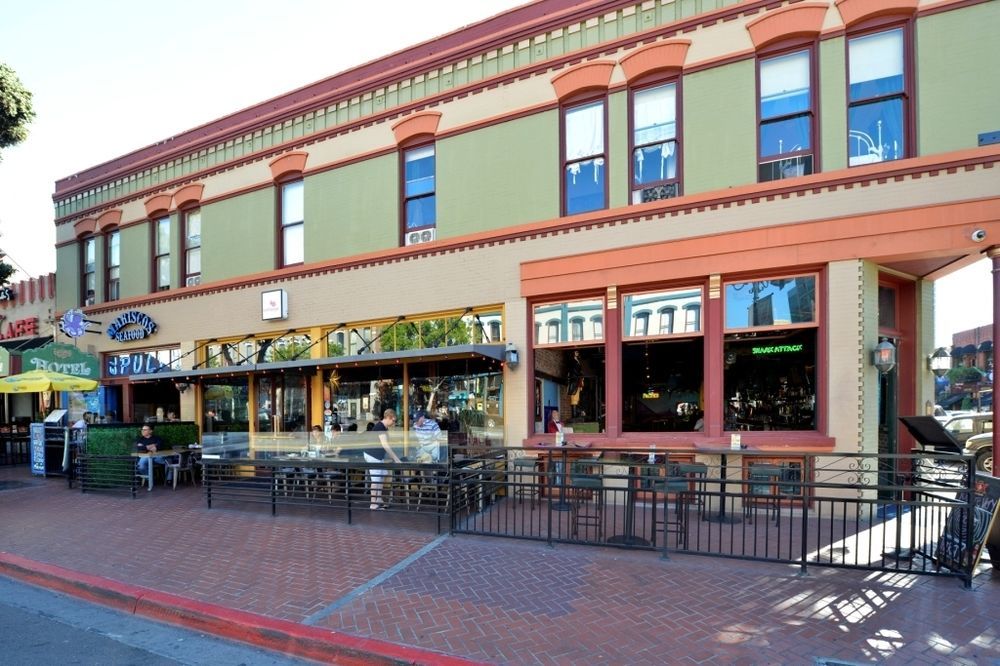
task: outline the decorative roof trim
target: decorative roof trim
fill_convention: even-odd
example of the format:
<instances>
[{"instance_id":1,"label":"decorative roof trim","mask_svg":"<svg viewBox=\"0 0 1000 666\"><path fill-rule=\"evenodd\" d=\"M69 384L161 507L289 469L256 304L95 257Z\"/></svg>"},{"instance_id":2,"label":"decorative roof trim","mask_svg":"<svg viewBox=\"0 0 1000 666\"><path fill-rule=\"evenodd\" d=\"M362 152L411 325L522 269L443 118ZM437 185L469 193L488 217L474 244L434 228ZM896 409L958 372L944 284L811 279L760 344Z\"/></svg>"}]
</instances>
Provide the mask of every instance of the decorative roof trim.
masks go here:
<instances>
[{"instance_id":1,"label":"decorative roof trim","mask_svg":"<svg viewBox=\"0 0 1000 666\"><path fill-rule=\"evenodd\" d=\"M686 39L670 39L641 47L621 59L620 64L627 80L630 84L638 78L655 73L674 70L679 71L683 69L687 54L692 42Z\"/></svg>"},{"instance_id":2,"label":"decorative roof trim","mask_svg":"<svg viewBox=\"0 0 1000 666\"><path fill-rule=\"evenodd\" d=\"M172 197L168 194L163 193L152 196L144 201L144 206L148 217L151 218L160 214L165 214L170 210Z\"/></svg>"},{"instance_id":3,"label":"decorative roof trim","mask_svg":"<svg viewBox=\"0 0 1000 666\"><path fill-rule=\"evenodd\" d=\"M196 183L184 186L176 191L173 195L174 208L178 209L182 207L194 204L196 205L200 204L203 195L204 185Z\"/></svg>"},{"instance_id":4,"label":"decorative roof trim","mask_svg":"<svg viewBox=\"0 0 1000 666\"><path fill-rule=\"evenodd\" d=\"M597 60L580 64L569 68L552 77L551 82L557 97L561 101L580 93L596 90L607 90L610 84L610 79L616 63L609 60Z\"/></svg>"},{"instance_id":5,"label":"decorative roof trim","mask_svg":"<svg viewBox=\"0 0 1000 666\"><path fill-rule=\"evenodd\" d=\"M294 174L302 174L305 170L306 162L308 158L308 153L304 151L292 151L281 155L268 162L271 171L272 179L276 181Z\"/></svg>"},{"instance_id":6,"label":"decorative roof trim","mask_svg":"<svg viewBox=\"0 0 1000 666\"><path fill-rule=\"evenodd\" d=\"M845 25L849 27L866 20L889 15L906 15L911 16L916 13L919 0L836 0L835 4L840 13Z\"/></svg>"},{"instance_id":7,"label":"decorative roof trim","mask_svg":"<svg viewBox=\"0 0 1000 666\"><path fill-rule=\"evenodd\" d=\"M397 146L402 144L418 136L427 134L436 135L443 113L436 111L424 111L408 115L391 126Z\"/></svg>"},{"instance_id":8,"label":"decorative roof trim","mask_svg":"<svg viewBox=\"0 0 1000 666\"><path fill-rule=\"evenodd\" d=\"M817 37L822 30L823 23L830 6L826 3L812 2L804 2L799 4L784 7L766 12L761 16L748 22L746 28L757 50L784 39L796 37Z\"/></svg>"}]
</instances>

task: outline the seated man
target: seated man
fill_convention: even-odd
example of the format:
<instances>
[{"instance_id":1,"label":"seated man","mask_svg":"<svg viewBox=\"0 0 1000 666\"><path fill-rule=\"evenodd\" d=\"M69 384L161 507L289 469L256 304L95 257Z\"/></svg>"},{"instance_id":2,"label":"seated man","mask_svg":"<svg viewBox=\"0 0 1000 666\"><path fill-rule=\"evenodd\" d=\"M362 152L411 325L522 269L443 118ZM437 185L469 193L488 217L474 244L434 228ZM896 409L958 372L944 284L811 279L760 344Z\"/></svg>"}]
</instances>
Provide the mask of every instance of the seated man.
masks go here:
<instances>
[{"instance_id":1,"label":"seated man","mask_svg":"<svg viewBox=\"0 0 1000 666\"><path fill-rule=\"evenodd\" d=\"M136 451L140 453L154 453L163 447L163 442L157 435L153 434L153 426L150 424L143 424L140 436L136 438L135 443ZM148 476L150 472L150 464L154 463L161 464L165 464L166 460L164 456L149 456L139 458L137 465L139 475ZM171 481L168 468L168 476L167 481Z\"/></svg>"},{"instance_id":2,"label":"seated man","mask_svg":"<svg viewBox=\"0 0 1000 666\"><path fill-rule=\"evenodd\" d=\"M420 463L435 462L440 461L440 450L441 430L436 420L432 419L423 409L415 413L414 429L418 444L415 460Z\"/></svg>"}]
</instances>

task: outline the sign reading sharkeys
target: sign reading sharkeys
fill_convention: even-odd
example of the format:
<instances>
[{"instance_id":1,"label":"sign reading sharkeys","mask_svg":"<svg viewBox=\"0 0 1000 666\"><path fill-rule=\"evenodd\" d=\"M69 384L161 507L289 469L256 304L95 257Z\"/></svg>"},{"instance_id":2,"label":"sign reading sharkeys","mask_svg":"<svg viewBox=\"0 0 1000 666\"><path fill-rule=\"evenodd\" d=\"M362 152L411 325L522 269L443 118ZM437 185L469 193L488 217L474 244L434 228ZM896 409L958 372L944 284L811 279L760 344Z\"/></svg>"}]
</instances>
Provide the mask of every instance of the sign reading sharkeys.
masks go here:
<instances>
[{"instance_id":1,"label":"sign reading sharkeys","mask_svg":"<svg viewBox=\"0 0 1000 666\"><path fill-rule=\"evenodd\" d=\"M128 311L116 318L107 329L108 336L116 341L123 342L140 340L150 336L157 330L157 324L147 315L138 311Z\"/></svg>"}]
</instances>

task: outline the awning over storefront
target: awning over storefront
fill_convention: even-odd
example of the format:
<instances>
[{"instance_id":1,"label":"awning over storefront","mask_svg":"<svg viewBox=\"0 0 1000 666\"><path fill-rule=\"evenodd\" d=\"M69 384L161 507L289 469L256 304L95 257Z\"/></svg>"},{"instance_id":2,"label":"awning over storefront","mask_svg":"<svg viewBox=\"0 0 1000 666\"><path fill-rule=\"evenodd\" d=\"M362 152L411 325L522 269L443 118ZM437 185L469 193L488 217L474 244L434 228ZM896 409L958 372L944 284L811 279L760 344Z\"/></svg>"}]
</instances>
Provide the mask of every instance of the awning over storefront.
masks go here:
<instances>
[{"instance_id":1,"label":"awning over storefront","mask_svg":"<svg viewBox=\"0 0 1000 666\"><path fill-rule=\"evenodd\" d=\"M981 343L978 348L978 351L983 352L988 352L992 351L992 340L988 340Z\"/></svg>"},{"instance_id":2,"label":"awning over storefront","mask_svg":"<svg viewBox=\"0 0 1000 666\"><path fill-rule=\"evenodd\" d=\"M50 343L54 339L50 336L48 337L35 337L13 340L0 341L0 347L7 349L8 351L17 352L38 348Z\"/></svg>"},{"instance_id":3,"label":"awning over storefront","mask_svg":"<svg viewBox=\"0 0 1000 666\"><path fill-rule=\"evenodd\" d=\"M306 359L189 370L169 371L135 375L130 376L130 381L160 381L164 380L190 382L205 378L214 378L237 375L286 371L296 369L319 369L326 368L376 366L407 362L439 361L480 357L500 361L504 358L505 345L499 344L469 344L437 348L415 349L315 359Z\"/></svg>"}]
</instances>

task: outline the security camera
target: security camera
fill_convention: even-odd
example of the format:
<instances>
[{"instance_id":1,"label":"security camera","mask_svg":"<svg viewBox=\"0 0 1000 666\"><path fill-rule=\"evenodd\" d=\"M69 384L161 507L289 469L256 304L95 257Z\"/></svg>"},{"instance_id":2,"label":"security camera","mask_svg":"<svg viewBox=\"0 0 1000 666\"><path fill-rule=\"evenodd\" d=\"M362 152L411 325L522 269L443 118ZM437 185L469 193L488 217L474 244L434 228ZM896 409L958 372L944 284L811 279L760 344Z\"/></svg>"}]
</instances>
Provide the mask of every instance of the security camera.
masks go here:
<instances>
[{"instance_id":1,"label":"security camera","mask_svg":"<svg viewBox=\"0 0 1000 666\"><path fill-rule=\"evenodd\" d=\"M986 231L983 229L975 229L971 234L971 240L975 242L983 242L986 238Z\"/></svg>"}]
</instances>

